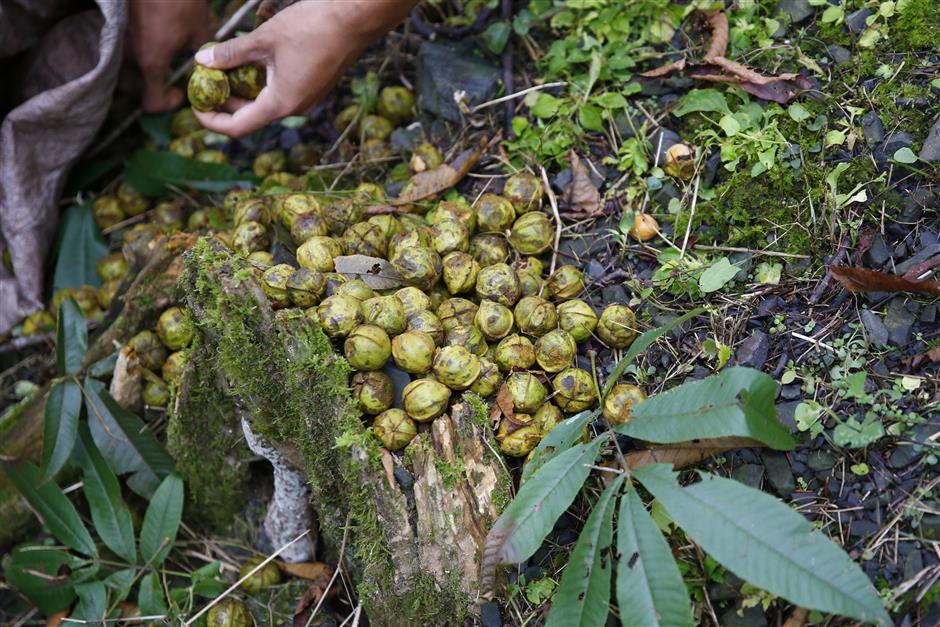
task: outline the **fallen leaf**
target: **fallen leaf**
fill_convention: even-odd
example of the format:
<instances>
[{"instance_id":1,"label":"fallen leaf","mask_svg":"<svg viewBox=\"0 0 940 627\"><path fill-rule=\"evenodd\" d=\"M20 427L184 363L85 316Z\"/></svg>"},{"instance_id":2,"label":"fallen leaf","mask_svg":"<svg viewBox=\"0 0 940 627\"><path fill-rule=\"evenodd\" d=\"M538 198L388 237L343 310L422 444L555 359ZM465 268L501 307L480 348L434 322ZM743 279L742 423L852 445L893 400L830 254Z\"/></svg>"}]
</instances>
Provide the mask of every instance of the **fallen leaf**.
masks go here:
<instances>
[{"instance_id":1,"label":"fallen leaf","mask_svg":"<svg viewBox=\"0 0 940 627\"><path fill-rule=\"evenodd\" d=\"M399 272L385 259L363 255L350 255L334 257L334 266L336 272L350 278L361 279L372 289L381 290L399 287L402 285L402 278Z\"/></svg>"},{"instance_id":2,"label":"fallen leaf","mask_svg":"<svg viewBox=\"0 0 940 627\"><path fill-rule=\"evenodd\" d=\"M655 463L670 463L677 469L697 463L715 455L737 448L765 446L760 442L749 438L734 437L703 439L678 444L657 446L641 451L632 452L624 456L628 467L632 469Z\"/></svg>"},{"instance_id":3,"label":"fallen leaf","mask_svg":"<svg viewBox=\"0 0 940 627\"><path fill-rule=\"evenodd\" d=\"M684 69L687 62L684 57L678 60L662 66L653 69L646 72L639 73L638 75L645 78L655 78L664 76L676 71Z\"/></svg>"},{"instance_id":4,"label":"fallen leaf","mask_svg":"<svg viewBox=\"0 0 940 627\"><path fill-rule=\"evenodd\" d=\"M124 346L121 350L116 361L109 389L109 393L120 406L130 411L136 411L140 406L142 400L143 384L140 359L130 346Z\"/></svg>"},{"instance_id":5,"label":"fallen leaf","mask_svg":"<svg viewBox=\"0 0 940 627\"><path fill-rule=\"evenodd\" d=\"M699 20L704 21L711 32L711 42L708 50L705 55L705 62L711 62L717 58L725 56L729 39L729 23L726 15L721 9L716 10L706 10L700 11L695 14Z\"/></svg>"},{"instance_id":6,"label":"fallen leaf","mask_svg":"<svg viewBox=\"0 0 940 627\"><path fill-rule=\"evenodd\" d=\"M498 426L501 416L505 416L510 419L513 416L514 410L512 395L507 385L503 384L496 397L496 400L491 410L490 420L495 430Z\"/></svg>"},{"instance_id":7,"label":"fallen leaf","mask_svg":"<svg viewBox=\"0 0 940 627\"><path fill-rule=\"evenodd\" d=\"M469 172L479 159L482 153L480 146L463 151L450 164L443 164L435 168L414 174L396 199L391 202L396 205L408 204L432 197L453 187Z\"/></svg>"},{"instance_id":8,"label":"fallen leaf","mask_svg":"<svg viewBox=\"0 0 940 627\"><path fill-rule=\"evenodd\" d=\"M848 290L855 293L866 292L910 292L940 295L940 281L934 280L914 281L901 276L874 270L862 268L852 268L841 266L830 266L830 271L833 277L839 281Z\"/></svg>"},{"instance_id":9,"label":"fallen leaf","mask_svg":"<svg viewBox=\"0 0 940 627\"><path fill-rule=\"evenodd\" d=\"M394 460L390 452L383 448L381 453L382 457L382 464L386 474L390 489L395 490L394 465Z\"/></svg>"},{"instance_id":10,"label":"fallen leaf","mask_svg":"<svg viewBox=\"0 0 940 627\"><path fill-rule=\"evenodd\" d=\"M602 204L599 191L594 185L588 170L574 150L570 150L569 159L571 166L571 181L564 193L569 207L576 212L590 216L599 215L602 211Z\"/></svg>"},{"instance_id":11,"label":"fallen leaf","mask_svg":"<svg viewBox=\"0 0 940 627\"><path fill-rule=\"evenodd\" d=\"M923 363L928 360L932 363L936 364L940 364L940 345L928 351L919 354L905 361L913 368L918 368Z\"/></svg>"},{"instance_id":12,"label":"fallen leaf","mask_svg":"<svg viewBox=\"0 0 940 627\"><path fill-rule=\"evenodd\" d=\"M46 627L59 627L64 623L64 619L68 617L70 611L67 609L54 613L47 617L46 623Z\"/></svg>"},{"instance_id":13,"label":"fallen leaf","mask_svg":"<svg viewBox=\"0 0 940 627\"><path fill-rule=\"evenodd\" d=\"M324 595L329 594L328 587L333 574L333 568L327 564L315 563L311 563L310 566L318 566L316 577L300 599L295 609L293 623L294 627L305 627L308 623L310 615L320 602ZM278 563L284 568L283 563Z\"/></svg>"},{"instance_id":14,"label":"fallen leaf","mask_svg":"<svg viewBox=\"0 0 940 627\"><path fill-rule=\"evenodd\" d=\"M291 576L316 582L321 581L325 584L332 576L333 568L330 564L319 562L290 563L278 560L276 562L281 571Z\"/></svg>"}]
</instances>

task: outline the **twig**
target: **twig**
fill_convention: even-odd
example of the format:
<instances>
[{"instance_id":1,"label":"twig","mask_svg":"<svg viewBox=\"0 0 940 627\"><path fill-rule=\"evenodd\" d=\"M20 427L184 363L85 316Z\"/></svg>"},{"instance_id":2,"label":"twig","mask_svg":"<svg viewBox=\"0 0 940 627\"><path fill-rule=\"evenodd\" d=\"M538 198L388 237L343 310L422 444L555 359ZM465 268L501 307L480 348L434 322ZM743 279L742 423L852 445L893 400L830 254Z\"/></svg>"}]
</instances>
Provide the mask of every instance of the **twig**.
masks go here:
<instances>
[{"instance_id":1,"label":"twig","mask_svg":"<svg viewBox=\"0 0 940 627\"><path fill-rule=\"evenodd\" d=\"M816 304L830 282L832 278L832 274L829 268L833 265L840 265L847 255L849 242L848 235L845 235L839 245L839 250L835 257L828 263L826 274L812 293L809 300L809 304Z\"/></svg>"},{"instance_id":2,"label":"twig","mask_svg":"<svg viewBox=\"0 0 940 627\"><path fill-rule=\"evenodd\" d=\"M748 253L767 256L788 258L807 259L812 258L808 255L771 251L738 247L715 246L707 245L695 244L694 247L703 250L709 250L723 252L733 252Z\"/></svg>"},{"instance_id":3,"label":"twig","mask_svg":"<svg viewBox=\"0 0 940 627\"><path fill-rule=\"evenodd\" d=\"M563 80L559 82L552 82L534 86L476 105L469 110L474 113L478 111L500 103L512 100L532 92L550 88L564 86L569 84Z\"/></svg>"},{"instance_id":4,"label":"twig","mask_svg":"<svg viewBox=\"0 0 940 627\"><path fill-rule=\"evenodd\" d=\"M698 193L700 181L700 176L697 175L695 181L692 203L691 202L690 215L687 224L681 249L679 259L683 258L686 251L697 204Z\"/></svg>"},{"instance_id":5,"label":"twig","mask_svg":"<svg viewBox=\"0 0 940 627\"><path fill-rule=\"evenodd\" d=\"M513 44L510 38L506 44L501 56L502 76L505 92L512 92L514 88L513 63ZM516 138L512 128L512 122L514 111L514 104L510 101L506 101L504 108L504 118L503 123L507 139L511 140ZM501 0L501 17L504 22L511 23L513 14L512 0Z\"/></svg>"},{"instance_id":6,"label":"twig","mask_svg":"<svg viewBox=\"0 0 940 627\"><path fill-rule=\"evenodd\" d=\"M555 235L549 274L550 275L554 272L556 265L559 245L561 236L562 226L561 220L558 209L557 199L551 187L544 167L540 167L543 185L551 207L555 221Z\"/></svg>"}]
</instances>

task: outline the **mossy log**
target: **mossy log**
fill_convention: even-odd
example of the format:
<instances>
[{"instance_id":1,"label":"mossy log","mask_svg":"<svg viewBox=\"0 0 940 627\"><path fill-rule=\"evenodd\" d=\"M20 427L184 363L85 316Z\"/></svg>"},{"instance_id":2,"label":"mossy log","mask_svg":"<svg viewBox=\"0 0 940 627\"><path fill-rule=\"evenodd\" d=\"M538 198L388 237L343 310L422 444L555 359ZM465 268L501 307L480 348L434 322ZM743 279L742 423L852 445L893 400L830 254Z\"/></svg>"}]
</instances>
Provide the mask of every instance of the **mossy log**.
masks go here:
<instances>
[{"instance_id":1,"label":"mossy log","mask_svg":"<svg viewBox=\"0 0 940 627\"><path fill-rule=\"evenodd\" d=\"M383 449L363 423L350 398L348 387L349 368L317 326L297 310L272 311L252 269L213 240L203 239L187 255L180 286L199 329L172 409L167 442L190 491L190 511L219 526L226 526L240 510L249 455L239 420L249 420L253 431L307 476L326 554L336 558L344 545L343 566L357 582L359 595L373 625L460 624L477 600L481 548L486 534L508 498L510 482L488 426L486 404L471 395L453 406L450 413L425 426L399 460Z\"/></svg>"}]
</instances>

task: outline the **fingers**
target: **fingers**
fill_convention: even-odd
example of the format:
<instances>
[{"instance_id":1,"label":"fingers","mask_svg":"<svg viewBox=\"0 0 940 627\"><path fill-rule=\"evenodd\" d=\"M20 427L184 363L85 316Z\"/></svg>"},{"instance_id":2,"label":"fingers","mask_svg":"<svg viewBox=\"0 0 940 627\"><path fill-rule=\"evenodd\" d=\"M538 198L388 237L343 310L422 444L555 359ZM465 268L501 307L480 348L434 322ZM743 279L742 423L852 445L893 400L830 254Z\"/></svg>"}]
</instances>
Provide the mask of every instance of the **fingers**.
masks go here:
<instances>
[{"instance_id":1,"label":"fingers","mask_svg":"<svg viewBox=\"0 0 940 627\"><path fill-rule=\"evenodd\" d=\"M218 44L209 48L198 51L195 57L196 62L215 69L229 69L253 62L262 60L265 55L264 37L257 30L250 33Z\"/></svg>"},{"instance_id":2,"label":"fingers","mask_svg":"<svg viewBox=\"0 0 940 627\"><path fill-rule=\"evenodd\" d=\"M232 108L235 113L195 112L202 125L209 130L237 138L245 135L265 125L290 113L283 109L266 86L255 101L244 101L237 99L225 105L227 109Z\"/></svg>"}]
</instances>

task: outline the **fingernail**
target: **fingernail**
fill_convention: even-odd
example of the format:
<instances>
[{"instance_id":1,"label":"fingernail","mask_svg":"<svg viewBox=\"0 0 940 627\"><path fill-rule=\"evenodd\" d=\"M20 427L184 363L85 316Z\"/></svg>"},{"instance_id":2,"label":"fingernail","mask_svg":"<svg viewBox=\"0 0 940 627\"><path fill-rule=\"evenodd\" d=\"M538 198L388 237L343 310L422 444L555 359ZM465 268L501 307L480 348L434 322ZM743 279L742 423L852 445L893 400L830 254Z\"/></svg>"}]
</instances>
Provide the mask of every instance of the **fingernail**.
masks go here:
<instances>
[{"instance_id":1,"label":"fingernail","mask_svg":"<svg viewBox=\"0 0 940 627\"><path fill-rule=\"evenodd\" d=\"M205 65L212 65L214 58L213 46L209 48L203 49L198 51L195 56L195 62Z\"/></svg>"}]
</instances>

